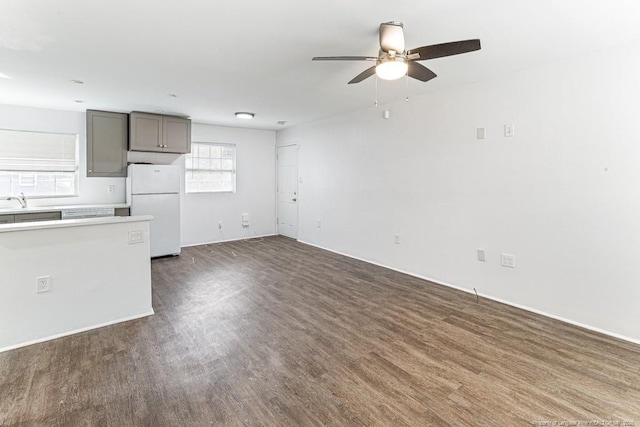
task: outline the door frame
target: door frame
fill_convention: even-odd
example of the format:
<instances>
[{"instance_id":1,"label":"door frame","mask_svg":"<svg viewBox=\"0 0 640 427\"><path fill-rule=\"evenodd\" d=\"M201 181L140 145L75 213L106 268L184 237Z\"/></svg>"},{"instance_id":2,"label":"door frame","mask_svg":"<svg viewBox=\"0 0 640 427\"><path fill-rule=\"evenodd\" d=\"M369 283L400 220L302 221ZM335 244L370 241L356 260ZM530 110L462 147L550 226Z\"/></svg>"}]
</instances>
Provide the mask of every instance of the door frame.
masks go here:
<instances>
[{"instance_id":1,"label":"door frame","mask_svg":"<svg viewBox=\"0 0 640 427\"><path fill-rule=\"evenodd\" d=\"M276 162L276 171L275 175L276 185L276 192L275 196L276 202L276 235L280 235L279 224L279 199L278 201L279 184L278 180L279 176L279 150L282 148L296 147L295 154L296 178L295 187L298 200L295 205L296 225L295 235L296 235L295 239L298 240L299 224L299 204L300 200L299 177L299 153L300 147L297 142L293 142L276 146L275 152Z\"/></svg>"}]
</instances>

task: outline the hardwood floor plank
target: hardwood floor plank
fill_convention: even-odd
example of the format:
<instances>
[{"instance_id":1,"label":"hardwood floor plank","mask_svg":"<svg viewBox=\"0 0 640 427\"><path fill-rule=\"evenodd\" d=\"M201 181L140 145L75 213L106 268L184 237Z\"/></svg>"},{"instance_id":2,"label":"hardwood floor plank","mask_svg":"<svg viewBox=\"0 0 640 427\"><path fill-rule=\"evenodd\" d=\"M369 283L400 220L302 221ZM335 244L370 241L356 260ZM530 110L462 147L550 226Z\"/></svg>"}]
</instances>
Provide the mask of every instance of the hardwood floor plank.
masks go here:
<instances>
[{"instance_id":1,"label":"hardwood floor plank","mask_svg":"<svg viewBox=\"0 0 640 427\"><path fill-rule=\"evenodd\" d=\"M0 354L0 425L49 426L210 426L476 426L531 426L535 422L626 421L640 426L640 346L613 338L475 296L280 237L245 242L241 241L184 248L181 256L152 260L154 316L114 325Z\"/></svg>"}]
</instances>

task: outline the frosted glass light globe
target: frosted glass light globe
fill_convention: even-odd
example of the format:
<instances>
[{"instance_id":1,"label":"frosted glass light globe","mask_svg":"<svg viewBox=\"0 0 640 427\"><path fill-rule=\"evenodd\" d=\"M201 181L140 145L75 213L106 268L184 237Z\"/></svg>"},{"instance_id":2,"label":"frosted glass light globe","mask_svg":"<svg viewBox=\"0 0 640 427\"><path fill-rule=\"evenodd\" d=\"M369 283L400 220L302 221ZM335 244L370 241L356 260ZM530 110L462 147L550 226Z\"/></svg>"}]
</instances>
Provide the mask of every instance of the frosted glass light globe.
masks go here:
<instances>
[{"instance_id":1,"label":"frosted glass light globe","mask_svg":"<svg viewBox=\"0 0 640 427\"><path fill-rule=\"evenodd\" d=\"M389 61L382 62L376 66L376 73L378 77L384 80L395 80L400 78L407 74L408 66L407 62L400 60L387 60Z\"/></svg>"}]
</instances>

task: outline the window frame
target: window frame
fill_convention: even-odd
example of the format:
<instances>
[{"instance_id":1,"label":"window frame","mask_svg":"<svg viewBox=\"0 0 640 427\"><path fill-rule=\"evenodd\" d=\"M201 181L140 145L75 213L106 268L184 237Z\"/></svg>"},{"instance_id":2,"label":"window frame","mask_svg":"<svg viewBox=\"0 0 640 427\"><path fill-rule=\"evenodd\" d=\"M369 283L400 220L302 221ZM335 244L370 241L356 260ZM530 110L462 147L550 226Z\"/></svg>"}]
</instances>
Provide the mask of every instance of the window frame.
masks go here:
<instances>
[{"instance_id":1,"label":"window frame","mask_svg":"<svg viewBox=\"0 0 640 427\"><path fill-rule=\"evenodd\" d=\"M235 194L237 191L237 184L236 180L237 174L237 169L236 165L237 161L237 144L233 143L228 143L204 141L191 141L191 152L185 155L185 194ZM210 147L232 148L233 152L232 157L232 169L196 169L187 167L187 157L192 155L194 148L201 145L206 145ZM231 173L232 190L208 190L196 191L188 189L188 182L187 175L192 171L199 171L197 170L206 171L210 171L226 173Z\"/></svg>"},{"instance_id":2,"label":"window frame","mask_svg":"<svg viewBox=\"0 0 640 427\"><path fill-rule=\"evenodd\" d=\"M36 130L14 129L0 128L0 132L4 131L15 132L22 132L32 134L57 135L68 136L74 138L74 167L73 171L40 170L36 169L32 170L22 170L0 169L0 172L17 173L23 172L24 173L34 174L34 182L37 181L36 173L68 173L72 174L73 190L73 194L53 194L41 195L27 194L28 199L48 199L71 198L79 196L80 179L79 174L81 168L80 161L80 135L76 133L56 132L51 132ZM19 196L19 194L0 194L0 199Z\"/></svg>"}]
</instances>

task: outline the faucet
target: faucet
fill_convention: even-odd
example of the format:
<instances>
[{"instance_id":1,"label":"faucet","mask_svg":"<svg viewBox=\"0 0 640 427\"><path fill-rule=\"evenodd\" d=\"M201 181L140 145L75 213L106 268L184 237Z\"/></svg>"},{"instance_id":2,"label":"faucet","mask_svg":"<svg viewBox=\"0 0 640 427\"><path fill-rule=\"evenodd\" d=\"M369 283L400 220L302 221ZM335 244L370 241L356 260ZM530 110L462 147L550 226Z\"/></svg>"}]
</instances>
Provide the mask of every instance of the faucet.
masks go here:
<instances>
[{"instance_id":1,"label":"faucet","mask_svg":"<svg viewBox=\"0 0 640 427\"><path fill-rule=\"evenodd\" d=\"M22 208L26 208L27 206L27 199L25 195L21 192L19 197L13 196L7 198L6 200L18 200Z\"/></svg>"}]
</instances>

